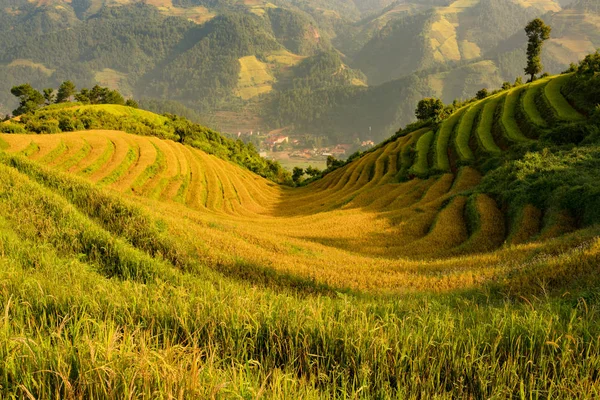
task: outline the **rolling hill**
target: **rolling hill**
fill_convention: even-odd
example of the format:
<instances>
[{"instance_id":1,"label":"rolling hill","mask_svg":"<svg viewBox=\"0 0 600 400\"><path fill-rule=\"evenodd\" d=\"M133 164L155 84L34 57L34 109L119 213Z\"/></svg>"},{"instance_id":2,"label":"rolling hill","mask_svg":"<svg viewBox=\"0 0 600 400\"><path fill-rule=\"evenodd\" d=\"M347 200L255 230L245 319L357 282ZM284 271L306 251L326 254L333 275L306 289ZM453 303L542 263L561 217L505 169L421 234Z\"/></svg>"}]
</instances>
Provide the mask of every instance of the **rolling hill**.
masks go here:
<instances>
[{"instance_id":1,"label":"rolling hill","mask_svg":"<svg viewBox=\"0 0 600 400\"><path fill-rule=\"evenodd\" d=\"M443 121L425 121L405 129L348 164L301 188L280 186L251 172L248 168L179 141L102 129L52 134L6 134L1 136L0 171L0 301L3 316L0 328L0 393L7 397L121 398L132 395L144 397L386 398L457 397L527 397L541 392L552 398L594 397L599 389L598 268L600 264L598 173L599 146L597 77L580 71L543 79L458 105ZM131 110L131 118L142 121L166 118ZM75 124L84 112L77 104L68 109ZM28 116L1 125L27 125ZM45 121L56 117L47 109ZM222 141L216 133L210 143Z\"/></svg>"}]
</instances>

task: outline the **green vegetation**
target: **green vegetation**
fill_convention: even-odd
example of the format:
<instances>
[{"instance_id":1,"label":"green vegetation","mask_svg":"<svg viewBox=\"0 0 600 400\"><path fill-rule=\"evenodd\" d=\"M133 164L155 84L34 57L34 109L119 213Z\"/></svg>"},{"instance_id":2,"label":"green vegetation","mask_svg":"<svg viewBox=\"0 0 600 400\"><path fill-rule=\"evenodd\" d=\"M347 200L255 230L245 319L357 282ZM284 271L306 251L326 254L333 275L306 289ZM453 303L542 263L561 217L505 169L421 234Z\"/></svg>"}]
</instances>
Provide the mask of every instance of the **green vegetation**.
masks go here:
<instances>
[{"instance_id":1,"label":"green vegetation","mask_svg":"<svg viewBox=\"0 0 600 400\"><path fill-rule=\"evenodd\" d=\"M545 24L543 20L536 18L526 26L525 31L528 37L527 58L527 66L525 69L525 73L531 77L529 81L533 81L536 79L536 75L542 72L543 68L541 61L541 54L543 43L550 38L551 28Z\"/></svg>"},{"instance_id":2,"label":"green vegetation","mask_svg":"<svg viewBox=\"0 0 600 400\"><path fill-rule=\"evenodd\" d=\"M472 135L475 122L482 108L482 104L480 102L469 107L464 113L460 121L455 139L456 147L461 163L471 163L474 159L474 155L469 145Z\"/></svg>"},{"instance_id":3,"label":"green vegetation","mask_svg":"<svg viewBox=\"0 0 600 400\"><path fill-rule=\"evenodd\" d=\"M576 111L568 102L562 94L561 89L566 82L570 79L570 75L563 75L548 82L544 89L544 94L555 111L557 115L558 119L568 121L575 121L583 119L583 116Z\"/></svg>"},{"instance_id":4,"label":"green vegetation","mask_svg":"<svg viewBox=\"0 0 600 400\"><path fill-rule=\"evenodd\" d=\"M438 118L444 109L444 104L440 99L432 98L427 98L419 101L415 114L418 120L425 120Z\"/></svg>"},{"instance_id":5,"label":"green vegetation","mask_svg":"<svg viewBox=\"0 0 600 400\"><path fill-rule=\"evenodd\" d=\"M504 108L502 114L502 126L507 138L512 141L519 142L528 141L527 137L522 132L516 119L517 109L519 106L520 99L525 92L525 88L521 87L510 91L506 96L504 103Z\"/></svg>"},{"instance_id":6,"label":"green vegetation","mask_svg":"<svg viewBox=\"0 0 600 400\"><path fill-rule=\"evenodd\" d=\"M427 177L429 170L429 155L430 149L434 139L435 135L434 131L428 131L419 138L416 144L416 160L409 172L420 177Z\"/></svg>"},{"instance_id":7,"label":"green vegetation","mask_svg":"<svg viewBox=\"0 0 600 400\"><path fill-rule=\"evenodd\" d=\"M91 164L82 171L82 175L90 175L97 171L104 165L108 162L113 155L115 151L115 144L111 141L107 139L107 145L104 151L98 159L97 159Z\"/></svg>"},{"instance_id":8,"label":"green vegetation","mask_svg":"<svg viewBox=\"0 0 600 400\"><path fill-rule=\"evenodd\" d=\"M502 100L502 96L497 96L485 103L482 110L476 132L478 141L482 149L487 153L496 154L502 152L495 142L492 134L492 130L494 123L494 118L496 110Z\"/></svg>"},{"instance_id":9,"label":"green vegetation","mask_svg":"<svg viewBox=\"0 0 600 400\"><path fill-rule=\"evenodd\" d=\"M111 171L112 172L98 183L100 184L109 185L114 183L118 181L129 169L135 162L139 158L136 150L130 147L127 152L125 157L117 167Z\"/></svg>"},{"instance_id":10,"label":"green vegetation","mask_svg":"<svg viewBox=\"0 0 600 400\"><path fill-rule=\"evenodd\" d=\"M464 114L464 110L455 113L441 124L435 139L435 149L434 153L435 161L435 169L442 172L450 171L450 162L448 156L449 145L453 134L454 134L456 127Z\"/></svg>"},{"instance_id":11,"label":"green vegetation","mask_svg":"<svg viewBox=\"0 0 600 400\"><path fill-rule=\"evenodd\" d=\"M523 107L527 117L536 125L540 127L547 127L547 122L541 114L536 104L536 100L542 93L543 88L547 81L548 80L539 80L533 83L530 87L524 94L522 98Z\"/></svg>"},{"instance_id":12,"label":"green vegetation","mask_svg":"<svg viewBox=\"0 0 600 400\"><path fill-rule=\"evenodd\" d=\"M600 223L600 189L597 184L600 170L600 149L596 146L564 150L551 151L547 149L541 152L527 153L522 160L516 160L485 176L482 186L482 190L492 193L507 203L518 205L532 204L540 209L555 208L568 211L586 226Z\"/></svg>"}]
</instances>

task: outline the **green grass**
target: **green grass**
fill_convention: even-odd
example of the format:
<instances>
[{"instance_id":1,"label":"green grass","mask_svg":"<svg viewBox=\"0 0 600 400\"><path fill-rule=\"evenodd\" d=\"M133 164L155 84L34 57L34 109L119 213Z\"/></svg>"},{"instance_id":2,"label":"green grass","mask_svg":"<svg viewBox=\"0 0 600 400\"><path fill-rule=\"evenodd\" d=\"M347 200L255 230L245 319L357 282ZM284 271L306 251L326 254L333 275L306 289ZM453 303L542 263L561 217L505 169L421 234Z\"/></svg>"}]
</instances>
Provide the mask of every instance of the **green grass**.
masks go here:
<instances>
[{"instance_id":1,"label":"green grass","mask_svg":"<svg viewBox=\"0 0 600 400\"><path fill-rule=\"evenodd\" d=\"M416 144L416 150L417 154L415 162L409 171L415 175L423 177L427 175L429 170L429 166L428 157L431 145L433 141L435 133L432 131L428 131L419 138Z\"/></svg>"},{"instance_id":2,"label":"green grass","mask_svg":"<svg viewBox=\"0 0 600 400\"><path fill-rule=\"evenodd\" d=\"M461 109L444 121L439 129L435 139L435 168L436 170L445 172L450 171L450 164L448 156L448 151L452 135L457 125L460 121L466 110Z\"/></svg>"},{"instance_id":3,"label":"green grass","mask_svg":"<svg viewBox=\"0 0 600 400\"><path fill-rule=\"evenodd\" d=\"M473 105L466 110L460 120L455 141L457 151L460 161L464 163L470 163L474 160L474 156L469 144L471 137L474 123L478 115L482 108L482 103L478 103Z\"/></svg>"},{"instance_id":4,"label":"green grass","mask_svg":"<svg viewBox=\"0 0 600 400\"><path fill-rule=\"evenodd\" d=\"M130 147L125 157L121 163L108 175L98 183L105 185L109 185L116 182L125 175L125 174L135 162L138 158L139 154L136 150Z\"/></svg>"},{"instance_id":5,"label":"green grass","mask_svg":"<svg viewBox=\"0 0 600 400\"><path fill-rule=\"evenodd\" d=\"M522 132L518 125L515 117L516 113L516 109L519 105L520 98L526 89L525 87L519 87L521 88L514 89L508 92L504 104L504 108L502 114L501 121L506 138L515 142L525 142L529 140Z\"/></svg>"},{"instance_id":6,"label":"green grass","mask_svg":"<svg viewBox=\"0 0 600 400\"><path fill-rule=\"evenodd\" d=\"M398 169L399 171L404 170L408 170L413 163L412 154L414 145L420 138L423 134L428 132L428 128L424 128L415 132L411 134L412 136L402 148L400 152L399 160L400 164Z\"/></svg>"},{"instance_id":7,"label":"green grass","mask_svg":"<svg viewBox=\"0 0 600 400\"><path fill-rule=\"evenodd\" d=\"M5 150L9 148L10 147L9 144L0 137L0 150Z\"/></svg>"},{"instance_id":8,"label":"green grass","mask_svg":"<svg viewBox=\"0 0 600 400\"><path fill-rule=\"evenodd\" d=\"M532 123L540 127L547 127L548 125L547 121L541 114L536 104L536 97L541 95L543 90L544 86L548 81L547 79L541 79L530 84L527 88L522 98L523 105L525 112Z\"/></svg>"},{"instance_id":9,"label":"green grass","mask_svg":"<svg viewBox=\"0 0 600 400\"><path fill-rule=\"evenodd\" d=\"M578 121L583 119L584 117L572 107L562 94L561 91L562 86L571 78L571 74L565 74L552 79L548 83L545 87L544 94L557 115L558 119L566 121Z\"/></svg>"},{"instance_id":10,"label":"green grass","mask_svg":"<svg viewBox=\"0 0 600 400\"><path fill-rule=\"evenodd\" d=\"M27 147L20 152L20 154L24 155L25 157L29 157L34 154L40 151L40 149L38 145L34 142L32 141Z\"/></svg>"},{"instance_id":11,"label":"green grass","mask_svg":"<svg viewBox=\"0 0 600 400\"><path fill-rule=\"evenodd\" d=\"M58 169L67 170L77 165L90 154L92 148L88 141L84 140L84 143L80 150L72 156L58 165L57 167Z\"/></svg>"},{"instance_id":12,"label":"green grass","mask_svg":"<svg viewBox=\"0 0 600 400\"><path fill-rule=\"evenodd\" d=\"M134 191L138 192L142 192L145 185L153 178L160 174L164 170L166 169L165 157L163 152L153 143L151 143L156 151L156 157L153 163L146 168L134 181L131 187Z\"/></svg>"},{"instance_id":13,"label":"green grass","mask_svg":"<svg viewBox=\"0 0 600 400\"><path fill-rule=\"evenodd\" d=\"M105 149L101 155L91 164L84 169L81 173L82 175L87 176L92 174L97 171L109 161L113 155L115 151L115 144L109 139L107 139L107 145Z\"/></svg>"},{"instance_id":14,"label":"green grass","mask_svg":"<svg viewBox=\"0 0 600 400\"><path fill-rule=\"evenodd\" d=\"M80 105L76 106L77 112L80 113L86 110L103 111L116 116L130 116L147 120L155 124L162 125L169 120L165 117L149 111L130 107L112 104L98 104L96 105Z\"/></svg>"},{"instance_id":15,"label":"green grass","mask_svg":"<svg viewBox=\"0 0 600 400\"><path fill-rule=\"evenodd\" d=\"M511 295L490 290L479 294L372 296L366 294L304 295L291 291L270 289L228 279L200 264L188 271L170 267L161 254L181 244L156 231L147 243L136 241L134 236L158 224L140 209L86 183L49 172L24 160L4 158L0 167L0 267L0 393L3 398L89 398L170 398L183 394L183 398L302 398L311 399L352 398L363 399L476 398L485 392L488 398L533 398L541 392L549 398L596 398L600 390L596 376L600 363L600 312L597 295L584 298L572 291L535 297L521 291ZM578 251L561 259L566 273L596 271L595 260ZM514 268L523 279L548 267L542 258ZM162 252L149 252L158 242L165 244ZM118 226L134 226L124 231Z\"/></svg>"},{"instance_id":16,"label":"green grass","mask_svg":"<svg viewBox=\"0 0 600 400\"><path fill-rule=\"evenodd\" d=\"M47 164L52 162L58 158L62 155L67 152L68 148L68 147L65 142L61 140L57 147L55 148L46 155L41 159L41 163Z\"/></svg>"},{"instance_id":17,"label":"green grass","mask_svg":"<svg viewBox=\"0 0 600 400\"><path fill-rule=\"evenodd\" d=\"M496 108L498 107L502 97L496 95L485 102L480 118L479 124L476 131L477 133L478 142L481 148L485 152L495 154L501 153L501 149L497 145L494 140L492 132Z\"/></svg>"},{"instance_id":18,"label":"green grass","mask_svg":"<svg viewBox=\"0 0 600 400\"><path fill-rule=\"evenodd\" d=\"M179 177L180 180L181 178L181 183L178 189L176 194L173 199L173 201L181 203L185 203L185 200L187 196L188 189L190 182L190 174L188 173L187 175Z\"/></svg>"}]
</instances>

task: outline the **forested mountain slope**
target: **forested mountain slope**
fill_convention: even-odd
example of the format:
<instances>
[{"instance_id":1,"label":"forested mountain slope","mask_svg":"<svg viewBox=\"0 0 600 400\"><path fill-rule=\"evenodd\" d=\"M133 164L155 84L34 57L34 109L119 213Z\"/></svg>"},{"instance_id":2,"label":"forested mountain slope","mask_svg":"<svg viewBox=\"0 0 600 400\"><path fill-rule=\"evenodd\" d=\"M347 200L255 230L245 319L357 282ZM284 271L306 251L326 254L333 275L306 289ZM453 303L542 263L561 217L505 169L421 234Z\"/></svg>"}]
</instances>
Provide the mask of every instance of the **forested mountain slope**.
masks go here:
<instances>
[{"instance_id":1,"label":"forested mountain slope","mask_svg":"<svg viewBox=\"0 0 600 400\"><path fill-rule=\"evenodd\" d=\"M438 96L446 102L469 97L483 87L497 87L523 73L525 39L521 31L527 19L543 15L555 29L543 57L548 72L557 73L598 46L597 6L587 1L561 5L551 0L529 2L520 0L360 2L231 2L227 1L181 2L30 2L18 0L0 0L0 35L0 112L7 114L15 107L15 100L9 93L10 87L27 81L37 88L54 87L66 79L72 79L79 88L99 84L117 89L126 95L148 100L155 106L175 101L193 110L214 127L237 133L242 130L265 130L287 127L297 132L329 136L333 141L346 142L353 136L381 140L412 120L414 103L424 96Z\"/></svg>"}]
</instances>

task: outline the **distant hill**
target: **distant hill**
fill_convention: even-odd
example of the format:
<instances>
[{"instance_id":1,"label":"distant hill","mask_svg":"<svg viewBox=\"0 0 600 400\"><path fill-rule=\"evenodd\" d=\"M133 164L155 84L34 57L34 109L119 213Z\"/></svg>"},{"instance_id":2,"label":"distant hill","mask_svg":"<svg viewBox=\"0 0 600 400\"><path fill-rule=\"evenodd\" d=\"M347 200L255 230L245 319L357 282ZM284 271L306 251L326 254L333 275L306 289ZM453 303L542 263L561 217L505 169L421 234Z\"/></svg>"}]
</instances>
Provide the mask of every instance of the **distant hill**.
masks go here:
<instances>
[{"instance_id":1,"label":"distant hill","mask_svg":"<svg viewBox=\"0 0 600 400\"><path fill-rule=\"evenodd\" d=\"M341 142L363 135L376 140L384 138L413 120L414 102L424 96L438 96L446 102L469 97L482 87L494 88L523 74L525 37L521 30L529 18L542 15L554 28L553 37L545 46L544 62L549 72L558 73L600 45L597 8L593 2L558 3L552 0L531 2L518 0L395 1L354 2L350 1L223 1L126 2L96 1L84 2L0 0L0 46L0 113L9 113L17 104L9 92L13 85L28 82L37 88L56 87L64 80L72 79L78 87L90 87L97 84L117 89L127 96L177 104L176 108L193 110L205 124L230 132L273 129L285 127L297 132L324 135ZM369 110L368 116L358 117L358 109Z\"/></svg>"}]
</instances>

